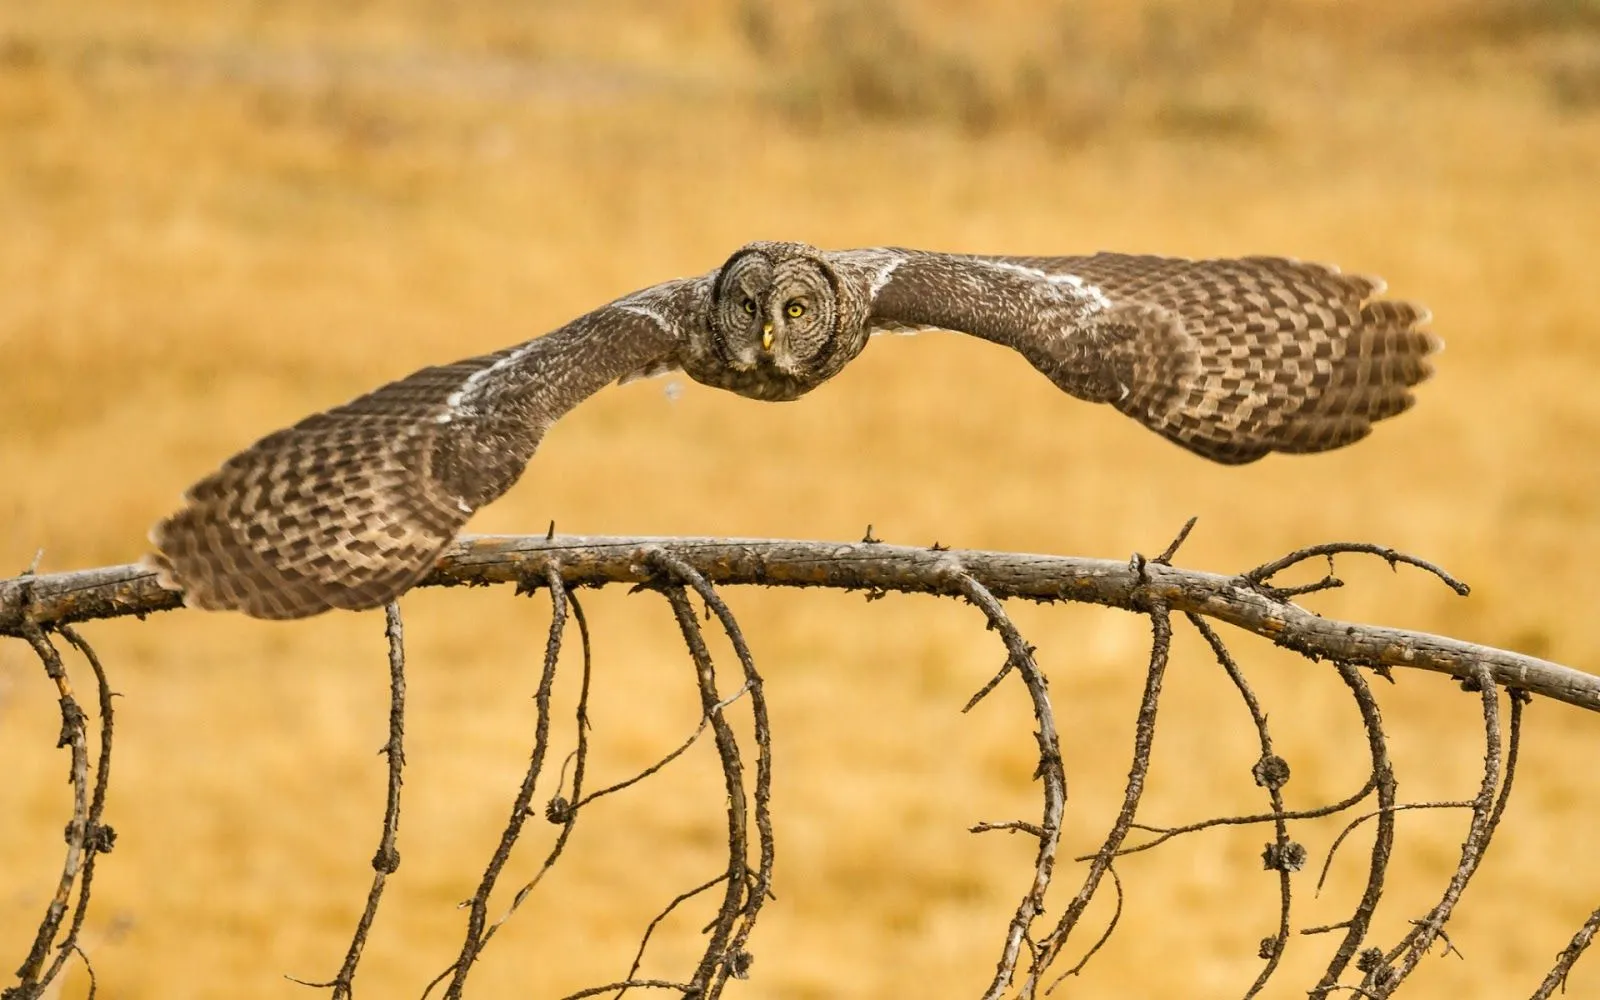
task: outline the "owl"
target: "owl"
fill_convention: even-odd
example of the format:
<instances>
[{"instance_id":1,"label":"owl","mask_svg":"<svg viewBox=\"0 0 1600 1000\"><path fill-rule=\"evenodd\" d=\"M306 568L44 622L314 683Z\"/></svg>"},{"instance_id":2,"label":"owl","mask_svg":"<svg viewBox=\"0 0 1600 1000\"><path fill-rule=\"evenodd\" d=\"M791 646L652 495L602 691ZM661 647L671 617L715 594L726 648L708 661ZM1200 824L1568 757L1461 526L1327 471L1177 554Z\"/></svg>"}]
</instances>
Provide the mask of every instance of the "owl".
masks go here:
<instances>
[{"instance_id":1,"label":"owl","mask_svg":"<svg viewBox=\"0 0 1600 1000\"><path fill-rule=\"evenodd\" d=\"M1406 411L1441 342L1426 329L1426 310L1382 297L1383 283L1324 266L1271 257L1195 260L1107 253L1062 257L977 256L888 248L827 251L791 242L755 242L706 275L670 280L622 297L533 340L486 355L425 369L265 436L189 489L183 507L152 529L150 563L163 586L182 591L187 605L279 619L384 605L422 578L472 514L515 484L547 430L570 409L607 384L680 369L698 382L766 402L796 399L841 372L878 333L946 329L1010 347L1060 389L1084 401L1106 404L1201 457L1228 465L1252 462L1271 452L1308 453L1341 447L1367 436L1373 423Z\"/></svg>"}]
</instances>

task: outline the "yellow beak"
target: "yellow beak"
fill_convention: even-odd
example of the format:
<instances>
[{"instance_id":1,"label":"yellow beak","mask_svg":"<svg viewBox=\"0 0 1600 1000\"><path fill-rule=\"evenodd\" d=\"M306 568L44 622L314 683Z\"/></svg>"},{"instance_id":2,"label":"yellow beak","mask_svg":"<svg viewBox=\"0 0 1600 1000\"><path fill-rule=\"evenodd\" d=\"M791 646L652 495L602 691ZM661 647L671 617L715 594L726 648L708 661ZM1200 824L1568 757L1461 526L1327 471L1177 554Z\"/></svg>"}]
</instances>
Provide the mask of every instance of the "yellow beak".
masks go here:
<instances>
[{"instance_id":1,"label":"yellow beak","mask_svg":"<svg viewBox=\"0 0 1600 1000\"><path fill-rule=\"evenodd\" d=\"M763 350L771 350L773 339L773 325L770 321L763 324L762 343Z\"/></svg>"}]
</instances>

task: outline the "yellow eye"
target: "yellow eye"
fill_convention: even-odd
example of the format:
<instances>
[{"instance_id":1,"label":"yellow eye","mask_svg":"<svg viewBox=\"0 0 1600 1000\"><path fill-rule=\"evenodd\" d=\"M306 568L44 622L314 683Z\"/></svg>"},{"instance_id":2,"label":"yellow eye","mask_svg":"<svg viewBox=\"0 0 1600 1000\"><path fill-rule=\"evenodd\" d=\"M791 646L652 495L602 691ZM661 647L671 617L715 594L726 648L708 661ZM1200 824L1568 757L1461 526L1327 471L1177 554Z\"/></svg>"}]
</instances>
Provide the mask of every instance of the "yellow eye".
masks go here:
<instances>
[{"instance_id":1,"label":"yellow eye","mask_svg":"<svg viewBox=\"0 0 1600 1000\"><path fill-rule=\"evenodd\" d=\"M755 315L757 311L756 304L753 299L747 298L742 303L743 311L749 315Z\"/></svg>"},{"instance_id":2,"label":"yellow eye","mask_svg":"<svg viewBox=\"0 0 1600 1000\"><path fill-rule=\"evenodd\" d=\"M786 315L790 318L798 318L805 314L806 308L800 301L792 301L787 304L785 309Z\"/></svg>"}]
</instances>

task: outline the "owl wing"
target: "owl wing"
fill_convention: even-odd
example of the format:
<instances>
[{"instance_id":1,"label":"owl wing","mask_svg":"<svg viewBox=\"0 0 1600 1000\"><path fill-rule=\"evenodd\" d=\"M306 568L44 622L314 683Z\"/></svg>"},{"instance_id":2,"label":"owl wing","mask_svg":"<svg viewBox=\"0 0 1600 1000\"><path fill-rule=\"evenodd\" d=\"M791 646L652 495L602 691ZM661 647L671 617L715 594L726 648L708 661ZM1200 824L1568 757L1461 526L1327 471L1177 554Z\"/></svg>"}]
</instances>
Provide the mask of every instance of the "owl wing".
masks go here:
<instances>
[{"instance_id":1,"label":"owl wing","mask_svg":"<svg viewBox=\"0 0 1600 1000\"><path fill-rule=\"evenodd\" d=\"M902 251L868 251L847 263L868 297L872 326L887 330L933 326L972 334L1015 349L1063 390L1090 401L1106 402L1187 449L1220 463L1251 462L1271 452L1317 452L1347 445L1369 434L1373 422L1404 412L1414 401L1410 390L1433 372L1428 357L1443 345L1423 328L1430 314L1418 305L1379 298L1385 286L1377 279L1343 274L1331 267L1272 257L1194 260L1104 253L1077 257L977 257Z\"/></svg>"},{"instance_id":2,"label":"owl wing","mask_svg":"<svg viewBox=\"0 0 1600 1000\"><path fill-rule=\"evenodd\" d=\"M494 353L420 371L273 433L231 458L185 493L186 506L154 527L150 537L157 551L147 559L164 587L183 590L187 605L210 609L236 609L260 618L299 618L332 608L370 608L389 602L424 575L474 511L500 496L517 481L547 428L577 403L627 372L674 362L689 325L702 319L706 292L703 280L689 279L664 283L609 304L552 333Z\"/></svg>"}]
</instances>

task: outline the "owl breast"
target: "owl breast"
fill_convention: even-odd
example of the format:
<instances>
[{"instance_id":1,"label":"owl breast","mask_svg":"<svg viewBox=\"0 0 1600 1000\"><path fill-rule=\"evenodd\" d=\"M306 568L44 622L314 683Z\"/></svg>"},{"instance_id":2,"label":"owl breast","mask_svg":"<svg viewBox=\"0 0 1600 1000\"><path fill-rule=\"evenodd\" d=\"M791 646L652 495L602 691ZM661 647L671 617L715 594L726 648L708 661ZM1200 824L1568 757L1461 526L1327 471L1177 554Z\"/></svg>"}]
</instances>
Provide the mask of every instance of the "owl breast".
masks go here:
<instances>
[{"instance_id":1,"label":"owl breast","mask_svg":"<svg viewBox=\"0 0 1600 1000\"><path fill-rule=\"evenodd\" d=\"M724 363L720 359L708 358L691 351L684 361L683 370L698 382L710 386L731 391L745 397L765 401L786 401L798 398L820 383L814 379L785 372L769 364L759 363L747 369L740 370Z\"/></svg>"}]
</instances>

